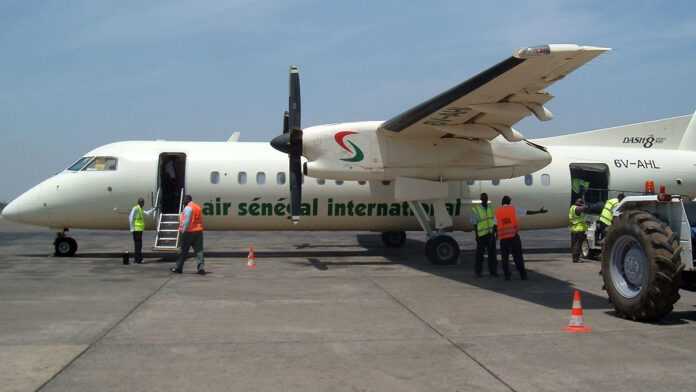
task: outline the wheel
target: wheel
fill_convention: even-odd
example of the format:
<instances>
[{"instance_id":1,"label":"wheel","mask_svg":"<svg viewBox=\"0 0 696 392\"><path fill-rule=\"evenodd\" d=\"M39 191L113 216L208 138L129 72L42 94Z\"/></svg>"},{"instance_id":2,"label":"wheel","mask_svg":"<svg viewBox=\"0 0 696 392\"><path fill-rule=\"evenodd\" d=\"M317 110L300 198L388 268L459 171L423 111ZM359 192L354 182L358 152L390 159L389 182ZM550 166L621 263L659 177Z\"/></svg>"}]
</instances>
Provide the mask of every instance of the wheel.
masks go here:
<instances>
[{"instance_id":1,"label":"wheel","mask_svg":"<svg viewBox=\"0 0 696 392\"><path fill-rule=\"evenodd\" d=\"M645 321L656 321L671 312L679 297L680 278L682 266L680 258L678 237L670 228L650 213L640 210L626 211L607 233L602 254L602 273L605 287L618 315L634 320Z\"/></svg>"},{"instance_id":2,"label":"wheel","mask_svg":"<svg viewBox=\"0 0 696 392\"><path fill-rule=\"evenodd\" d=\"M385 246L391 248L396 248L403 247L405 243L406 239L406 233L403 231L392 231L388 232L383 232L381 235L382 241Z\"/></svg>"},{"instance_id":3,"label":"wheel","mask_svg":"<svg viewBox=\"0 0 696 392\"><path fill-rule=\"evenodd\" d=\"M425 250L427 258L432 264L441 265L447 265L456 264L459 259L460 253L459 244L451 237L447 235L438 235L431 238L426 242Z\"/></svg>"},{"instance_id":4,"label":"wheel","mask_svg":"<svg viewBox=\"0 0 696 392\"><path fill-rule=\"evenodd\" d=\"M586 239L582 241L581 248L581 257L585 259L591 259L591 251L589 243L590 242Z\"/></svg>"},{"instance_id":5,"label":"wheel","mask_svg":"<svg viewBox=\"0 0 696 392\"><path fill-rule=\"evenodd\" d=\"M589 243L589 242L586 238L581 245L581 256L583 259L590 260L598 260L599 256L602 252L595 249L591 249Z\"/></svg>"},{"instance_id":6,"label":"wheel","mask_svg":"<svg viewBox=\"0 0 696 392\"><path fill-rule=\"evenodd\" d=\"M69 257L73 256L76 252L78 247L76 242L73 238L67 237L58 237L54 242L54 251L55 249L54 255L58 257Z\"/></svg>"}]
</instances>

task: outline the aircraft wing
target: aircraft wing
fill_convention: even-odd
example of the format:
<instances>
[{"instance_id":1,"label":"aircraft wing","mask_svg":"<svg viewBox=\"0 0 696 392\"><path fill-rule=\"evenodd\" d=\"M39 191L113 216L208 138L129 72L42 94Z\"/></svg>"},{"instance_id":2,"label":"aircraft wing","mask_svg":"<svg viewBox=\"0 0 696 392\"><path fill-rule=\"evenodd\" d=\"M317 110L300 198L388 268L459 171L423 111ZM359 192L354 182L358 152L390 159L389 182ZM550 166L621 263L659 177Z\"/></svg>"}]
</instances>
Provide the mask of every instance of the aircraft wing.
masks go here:
<instances>
[{"instance_id":1,"label":"aircraft wing","mask_svg":"<svg viewBox=\"0 0 696 392\"><path fill-rule=\"evenodd\" d=\"M458 137L490 140L501 134L509 141L518 141L523 139L522 135L511 126L532 113L541 121L551 120L552 114L543 105L554 96L546 92L545 88L609 49L605 48L570 44L554 44L519 49L509 58L480 73L468 80L388 120L380 126L380 130L391 136L409 138Z\"/></svg>"}]
</instances>

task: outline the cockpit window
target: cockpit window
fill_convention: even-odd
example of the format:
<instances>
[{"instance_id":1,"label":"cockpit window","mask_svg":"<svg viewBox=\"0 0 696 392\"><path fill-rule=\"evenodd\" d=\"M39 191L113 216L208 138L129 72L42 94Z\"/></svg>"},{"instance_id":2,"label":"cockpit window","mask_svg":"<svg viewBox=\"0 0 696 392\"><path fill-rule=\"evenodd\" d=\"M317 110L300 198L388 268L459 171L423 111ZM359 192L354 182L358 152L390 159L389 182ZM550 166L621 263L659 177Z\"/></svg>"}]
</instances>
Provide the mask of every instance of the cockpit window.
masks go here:
<instances>
[{"instance_id":1,"label":"cockpit window","mask_svg":"<svg viewBox=\"0 0 696 392\"><path fill-rule=\"evenodd\" d=\"M117 169L117 159L113 157L96 157L83 169L86 171L113 171Z\"/></svg>"},{"instance_id":2,"label":"cockpit window","mask_svg":"<svg viewBox=\"0 0 696 392\"><path fill-rule=\"evenodd\" d=\"M67 170L74 171L79 171L85 167L89 162L92 158L93 157L82 157L67 169Z\"/></svg>"}]
</instances>

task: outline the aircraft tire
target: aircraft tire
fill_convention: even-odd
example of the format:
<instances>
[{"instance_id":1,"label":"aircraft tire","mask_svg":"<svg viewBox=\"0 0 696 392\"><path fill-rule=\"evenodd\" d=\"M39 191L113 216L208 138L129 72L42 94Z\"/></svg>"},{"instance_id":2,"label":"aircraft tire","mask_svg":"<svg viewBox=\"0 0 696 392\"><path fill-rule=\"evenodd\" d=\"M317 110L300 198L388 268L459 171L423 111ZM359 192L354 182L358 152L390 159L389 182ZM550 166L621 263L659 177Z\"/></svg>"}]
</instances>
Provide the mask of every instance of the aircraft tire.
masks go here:
<instances>
[{"instance_id":1,"label":"aircraft tire","mask_svg":"<svg viewBox=\"0 0 696 392\"><path fill-rule=\"evenodd\" d=\"M389 248L399 248L404 246L406 241L406 233L403 231L390 231L388 232L384 232L381 234L381 238L384 245Z\"/></svg>"},{"instance_id":2,"label":"aircraft tire","mask_svg":"<svg viewBox=\"0 0 696 392\"><path fill-rule=\"evenodd\" d=\"M57 257L70 257L74 256L78 248L77 241L70 237L58 237L54 242L54 255Z\"/></svg>"},{"instance_id":3,"label":"aircraft tire","mask_svg":"<svg viewBox=\"0 0 696 392\"><path fill-rule=\"evenodd\" d=\"M426 243L425 250L426 256L431 263L437 265L450 265L455 264L459 261L460 251L459 244L451 236L440 234L442 235L437 235L429 239Z\"/></svg>"},{"instance_id":4,"label":"aircraft tire","mask_svg":"<svg viewBox=\"0 0 696 392\"><path fill-rule=\"evenodd\" d=\"M624 213L607 233L602 253L602 274L605 288L618 316L637 321L656 321L670 313L680 297L679 291L683 266L680 259L680 249L678 237L669 227L649 212L638 210L631 210Z\"/></svg>"},{"instance_id":5,"label":"aircraft tire","mask_svg":"<svg viewBox=\"0 0 696 392\"><path fill-rule=\"evenodd\" d=\"M582 243L581 248L581 256L583 259L590 260L598 260L601 253L602 252L590 248L589 242L586 238Z\"/></svg>"}]
</instances>

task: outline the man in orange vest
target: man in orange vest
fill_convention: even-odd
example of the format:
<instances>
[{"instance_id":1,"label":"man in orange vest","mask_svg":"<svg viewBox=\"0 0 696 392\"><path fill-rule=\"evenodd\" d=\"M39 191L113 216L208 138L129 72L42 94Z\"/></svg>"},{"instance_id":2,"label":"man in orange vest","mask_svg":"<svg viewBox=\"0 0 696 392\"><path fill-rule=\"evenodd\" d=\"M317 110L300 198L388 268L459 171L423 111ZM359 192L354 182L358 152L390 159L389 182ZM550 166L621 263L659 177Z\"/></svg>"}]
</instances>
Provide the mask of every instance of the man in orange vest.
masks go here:
<instances>
[{"instance_id":1,"label":"man in orange vest","mask_svg":"<svg viewBox=\"0 0 696 392\"><path fill-rule=\"evenodd\" d=\"M497 226L497 235L500 241L501 259L503 269L506 280L511 280L511 275L508 262L510 253L512 253L514 262L522 280L527 280L527 276L523 256L522 247L517 219L517 215L529 215L542 214L548 212L543 207L539 210L533 211L514 207L511 203L511 198L507 195L502 198L501 207L497 208L495 213Z\"/></svg>"},{"instance_id":2,"label":"man in orange vest","mask_svg":"<svg viewBox=\"0 0 696 392\"><path fill-rule=\"evenodd\" d=\"M186 195L184 200L186 205L180 217L180 223L179 227L180 237L180 244L179 255L175 267L171 269L171 272L178 273L182 273L183 265L189 249L192 246L196 255L197 263L197 273L200 275L205 275L204 263L203 240L203 233L202 210L200 206L193 202L191 195Z\"/></svg>"}]
</instances>

